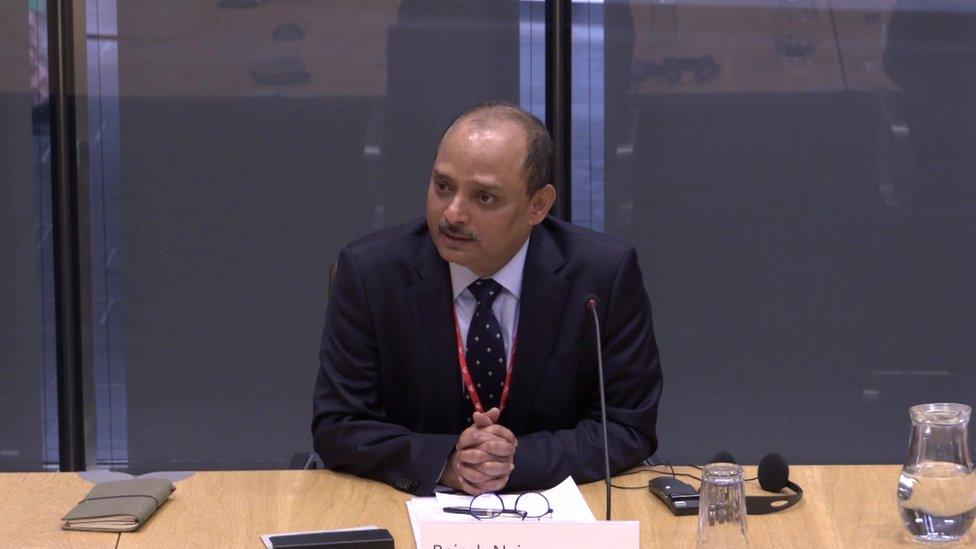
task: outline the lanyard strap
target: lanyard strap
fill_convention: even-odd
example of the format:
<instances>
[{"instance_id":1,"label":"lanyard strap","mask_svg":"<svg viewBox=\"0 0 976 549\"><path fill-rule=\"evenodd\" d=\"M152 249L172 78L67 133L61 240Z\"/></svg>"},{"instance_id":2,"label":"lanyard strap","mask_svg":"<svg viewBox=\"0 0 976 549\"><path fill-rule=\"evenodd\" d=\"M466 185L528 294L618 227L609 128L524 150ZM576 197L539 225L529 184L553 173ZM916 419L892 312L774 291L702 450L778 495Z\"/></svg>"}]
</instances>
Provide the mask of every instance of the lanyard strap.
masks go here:
<instances>
[{"instance_id":1,"label":"lanyard strap","mask_svg":"<svg viewBox=\"0 0 976 549\"><path fill-rule=\"evenodd\" d=\"M461 332L459 320L455 309L454 318L456 333L458 358L463 382L476 411L481 412L485 412L480 398L476 389L467 364ZM503 391L499 403L499 410L503 411L508 401L517 344L517 333L513 340L510 360L507 365Z\"/></svg>"}]
</instances>

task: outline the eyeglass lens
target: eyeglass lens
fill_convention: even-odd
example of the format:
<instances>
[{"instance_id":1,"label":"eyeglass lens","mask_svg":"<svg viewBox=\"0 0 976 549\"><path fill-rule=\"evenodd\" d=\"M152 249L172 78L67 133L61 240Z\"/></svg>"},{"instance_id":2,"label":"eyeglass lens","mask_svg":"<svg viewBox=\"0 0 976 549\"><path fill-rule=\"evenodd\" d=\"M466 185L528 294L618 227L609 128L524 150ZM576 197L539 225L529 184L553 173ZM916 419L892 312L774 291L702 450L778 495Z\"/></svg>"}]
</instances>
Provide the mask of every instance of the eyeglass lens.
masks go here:
<instances>
[{"instance_id":1,"label":"eyeglass lens","mask_svg":"<svg viewBox=\"0 0 976 549\"><path fill-rule=\"evenodd\" d=\"M524 514L525 518L540 518L552 512L546 497L538 492L527 492L519 496L515 503L515 509Z\"/></svg>"},{"instance_id":2,"label":"eyeglass lens","mask_svg":"<svg viewBox=\"0 0 976 549\"><path fill-rule=\"evenodd\" d=\"M471 515L480 520L494 518L502 514L505 511L503 501L499 495L492 493L485 493L477 496L471 500L469 511Z\"/></svg>"}]
</instances>

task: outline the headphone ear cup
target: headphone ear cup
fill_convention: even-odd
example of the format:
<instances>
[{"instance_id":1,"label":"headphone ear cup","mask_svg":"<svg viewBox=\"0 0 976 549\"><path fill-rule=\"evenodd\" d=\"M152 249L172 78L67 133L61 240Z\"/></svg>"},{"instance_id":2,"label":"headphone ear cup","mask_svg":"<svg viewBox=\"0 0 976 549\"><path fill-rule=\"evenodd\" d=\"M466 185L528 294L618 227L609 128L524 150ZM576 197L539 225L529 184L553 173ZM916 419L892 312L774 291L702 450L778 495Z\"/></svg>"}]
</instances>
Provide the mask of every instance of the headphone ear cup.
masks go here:
<instances>
[{"instance_id":1,"label":"headphone ear cup","mask_svg":"<svg viewBox=\"0 0 976 549\"><path fill-rule=\"evenodd\" d=\"M765 491L778 493L777 495L765 496L746 496L746 502L747 513L755 515L772 513L788 509L801 501L803 493L802 488L789 480L789 467L785 459L779 454L774 452L766 455L760 461L758 469L758 478L760 485ZM795 493L779 493L785 488L789 488Z\"/></svg>"},{"instance_id":2,"label":"headphone ear cup","mask_svg":"<svg viewBox=\"0 0 976 549\"><path fill-rule=\"evenodd\" d=\"M730 463L735 464L737 463L733 455L726 451L721 451L714 455L709 463Z\"/></svg>"},{"instance_id":3,"label":"headphone ear cup","mask_svg":"<svg viewBox=\"0 0 976 549\"><path fill-rule=\"evenodd\" d=\"M772 452L763 457L759 462L758 471L758 481L763 490L770 492L779 492L785 487L789 481L789 468L788 464L783 456L776 452Z\"/></svg>"}]
</instances>

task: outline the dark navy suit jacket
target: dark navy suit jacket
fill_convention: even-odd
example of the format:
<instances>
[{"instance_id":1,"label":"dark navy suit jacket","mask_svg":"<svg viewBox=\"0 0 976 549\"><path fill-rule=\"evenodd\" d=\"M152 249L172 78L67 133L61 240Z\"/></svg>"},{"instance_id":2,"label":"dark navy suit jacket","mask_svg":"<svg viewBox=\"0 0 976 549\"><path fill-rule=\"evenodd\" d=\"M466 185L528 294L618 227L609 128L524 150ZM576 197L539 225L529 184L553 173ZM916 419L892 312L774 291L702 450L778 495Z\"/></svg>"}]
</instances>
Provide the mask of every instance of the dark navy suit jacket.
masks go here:
<instances>
[{"instance_id":1,"label":"dark navy suit jacket","mask_svg":"<svg viewBox=\"0 0 976 549\"><path fill-rule=\"evenodd\" d=\"M457 357L449 267L436 250L423 219L365 237L341 249L322 339L319 374L315 389L312 428L314 448L328 468L376 479L408 492L430 495L450 454L473 411L464 396ZM540 489L552 486L571 474L578 483L604 478L594 325L583 298L590 293L598 297L602 330L611 471L634 466L656 450L655 426L662 381L650 307L634 249L604 235L549 218L532 229L525 263L518 326L518 342L509 402L499 421L518 437L515 465L506 490Z\"/></svg>"}]
</instances>

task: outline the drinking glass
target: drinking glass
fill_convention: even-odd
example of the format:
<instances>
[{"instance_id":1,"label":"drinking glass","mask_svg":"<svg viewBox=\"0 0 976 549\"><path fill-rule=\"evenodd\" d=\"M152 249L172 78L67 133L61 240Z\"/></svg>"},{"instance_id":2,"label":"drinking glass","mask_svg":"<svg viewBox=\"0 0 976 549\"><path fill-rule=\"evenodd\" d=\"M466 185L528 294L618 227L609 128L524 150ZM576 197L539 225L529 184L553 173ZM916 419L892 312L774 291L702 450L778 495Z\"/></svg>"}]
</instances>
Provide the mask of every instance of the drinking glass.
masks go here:
<instances>
[{"instance_id":1,"label":"drinking glass","mask_svg":"<svg viewBox=\"0 0 976 549\"><path fill-rule=\"evenodd\" d=\"M699 509L699 529L698 548L728 548L747 547L746 510L742 467L731 463L712 463L704 467L700 492Z\"/></svg>"},{"instance_id":2,"label":"drinking glass","mask_svg":"<svg viewBox=\"0 0 976 549\"><path fill-rule=\"evenodd\" d=\"M808 64L820 39L823 26L815 0L779 0L779 4L776 14L776 33L774 37L774 45L783 62L790 65Z\"/></svg>"},{"instance_id":3,"label":"drinking glass","mask_svg":"<svg viewBox=\"0 0 976 549\"><path fill-rule=\"evenodd\" d=\"M909 442L908 457L900 475L897 493L899 510L904 523L910 534L918 541L952 542L962 539L971 526L976 515L976 474L973 470L968 443L968 424L971 413L971 406L953 403L932 403L913 406L909 411L913 426Z\"/></svg>"}]
</instances>

